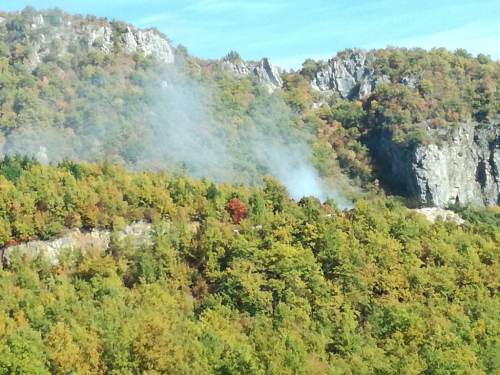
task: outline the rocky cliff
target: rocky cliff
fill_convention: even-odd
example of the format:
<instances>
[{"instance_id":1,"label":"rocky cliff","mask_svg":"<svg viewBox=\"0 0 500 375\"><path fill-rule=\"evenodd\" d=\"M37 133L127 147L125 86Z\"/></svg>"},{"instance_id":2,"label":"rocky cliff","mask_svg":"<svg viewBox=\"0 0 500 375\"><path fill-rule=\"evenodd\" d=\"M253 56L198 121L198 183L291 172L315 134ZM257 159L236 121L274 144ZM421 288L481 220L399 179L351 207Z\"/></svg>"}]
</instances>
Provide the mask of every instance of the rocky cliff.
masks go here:
<instances>
[{"instance_id":1,"label":"rocky cliff","mask_svg":"<svg viewBox=\"0 0 500 375\"><path fill-rule=\"evenodd\" d=\"M375 85L375 81L372 75L373 71L371 67L374 55L363 50L353 50L351 54L346 58L334 58L328 61L326 65L319 66L315 74L310 83L311 87L317 90L325 92L339 92L342 98L360 98L370 94Z\"/></svg>"},{"instance_id":2,"label":"rocky cliff","mask_svg":"<svg viewBox=\"0 0 500 375\"><path fill-rule=\"evenodd\" d=\"M395 144L390 133L382 133L372 141L371 147L380 165L385 166L382 171L387 176L400 182L406 195L420 198L423 203L432 203L436 206L443 207L456 203L463 205L482 206L488 206L497 205L500 199L500 122L491 121L488 125L480 125L476 123L464 123L450 133L427 129L428 136L435 142L424 146L415 146L403 147Z\"/></svg>"},{"instance_id":3,"label":"rocky cliff","mask_svg":"<svg viewBox=\"0 0 500 375\"><path fill-rule=\"evenodd\" d=\"M319 64L310 82L310 86L315 89L328 95L338 91L342 99L360 99L371 94L379 82L388 82L390 78L386 74L375 78L373 64L375 60L375 52L359 49L355 49L337 56L331 59L325 64ZM407 76L400 79L400 83L405 85L414 86L421 78Z\"/></svg>"},{"instance_id":4,"label":"rocky cliff","mask_svg":"<svg viewBox=\"0 0 500 375\"><path fill-rule=\"evenodd\" d=\"M379 175L389 192L418 198L424 203L431 203L441 208L455 203L477 206L491 206L499 203L500 185L499 170L500 166L499 131L500 121L491 120L488 125L470 121L440 129L431 129L430 119L411 125L415 129L427 130L428 143L424 145L407 144L403 145L394 143L391 132L381 130L393 125L392 120L385 119L382 111L378 116L378 123L367 127L366 131L370 130L369 135L365 137L373 157L378 166ZM387 58L380 58L376 51L367 51L355 49L341 52L326 62L306 61L301 73L310 79L310 86L322 93L319 102L313 104L312 109L320 107L326 102L325 98L337 93L340 98L346 100L360 100L373 94L372 100L384 100L376 97L375 89L381 82L390 82L394 87L409 86L415 92L425 72L421 74L408 74L406 70L396 69ZM427 67L427 81L437 79L430 75ZM398 103L400 110L404 109L405 104Z\"/></svg>"},{"instance_id":5,"label":"rocky cliff","mask_svg":"<svg viewBox=\"0 0 500 375\"><path fill-rule=\"evenodd\" d=\"M228 61L223 61L222 65L222 69L230 73L234 78L239 79L249 76L254 75L260 83L268 89L270 93L282 88L283 82L280 76L281 72L279 68L272 64L268 58L263 58L260 62Z\"/></svg>"},{"instance_id":6,"label":"rocky cliff","mask_svg":"<svg viewBox=\"0 0 500 375\"><path fill-rule=\"evenodd\" d=\"M135 30L129 27L121 32L109 26L101 26L97 24L80 22L60 19L59 26L44 27L45 21L42 15L34 16L29 38L33 51L29 66L33 70L48 56L55 53L59 58L71 52L71 44L75 42L82 46L99 49L106 54L121 48L128 52L140 51L146 56L153 56L165 64L170 64L174 62L174 55L173 50L168 41L152 30Z\"/></svg>"}]
</instances>

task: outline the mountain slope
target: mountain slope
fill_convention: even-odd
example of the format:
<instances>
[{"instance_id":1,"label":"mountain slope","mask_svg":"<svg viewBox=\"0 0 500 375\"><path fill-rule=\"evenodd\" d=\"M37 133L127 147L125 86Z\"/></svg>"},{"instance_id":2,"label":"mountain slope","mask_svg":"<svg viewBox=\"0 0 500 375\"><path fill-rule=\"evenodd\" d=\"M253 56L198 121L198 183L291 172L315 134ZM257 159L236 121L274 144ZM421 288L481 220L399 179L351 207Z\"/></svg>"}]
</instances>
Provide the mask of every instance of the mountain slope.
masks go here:
<instances>
[{"instance_id":1,"label":"mountain slope","mask_svg":"<svg viewBox=\"0 0 500 375\"><path fill-rule=\"evenodd\" d=\"M56 11L36 12L28 7L19 14L4 14L0 28L3 56L2 87L0 127L4 135L3 152L12 156L18 151L29 156L34 155L43 162L58 162L64 159L96 161L104 159L136 169L166 170L177 175L204 176L218 182L261 184L263 175L272 174L290 187L292 195L298 199L304 195L338 195L335 191L323 188L315 170L310 166L306 135L299 131L299 115L287 106L280 93L273 94L268 90L280 84L279 71L266 59L251 66L251 74L235 79L226 71L237 59L226 58L222 61L205 61L190 57L182 46L174 50L166 39L155 30L136 30L131 26L115 20L110 22L89 16L85 19ZM333 160L327 167L327 175L337 174L341 178L340 171ZM296 180L308 181L301 184L289 184Z\"/></svg>"},{"instance_id":2,"label":"mountain slope","mask_svg":"<svg viewBox=\"0 0 500 375\"><path fill-rule=\"evenodd\" d=\"M267 59L257 62L244 62L234 50L220 60L202 60L189 55L186 47L173 48L167 38L156 30L137 30L119 21L69 15L57 10L37 11L27 7L22 13L1 14L0 129L4 137L0 140L4 154L14 155L16 151L35 156L43 162L66 159L95 161L106 160L135 169L166 170L177 175L205 176L214 181L260 185L264 174L272 174L289 188L298 187L292 195L298 199L303 195L339 196L334 189L323 186L321 177L351 195L345 176L350 177L350 184L369 190L381 185L388 192L443 206L457 202L467 205L491 205L497 202L499 193L495 148L499 142L494 131L500 111L498 93L500 66L483 54L474 58L462 49L452 53L443 49L425 50L391 48L371 51L351 50L340 52L327 62L306 60L299 72L283 73ZM465 152L469 167L464 171L434 160ZM454 139L465 131L474 139L487 139L487 144L457 145ZM435 144L444 152L432 150ZM305 181L303 188L297 181Z\"/></svg>"},{"instance_id":3,"label":"mountain slope","mask_svg":"<svg viewBox=\"0 0 500 375\"><path fill-rule=\"evenodd\" d=\"M37 12L29 7L20 13L0 14L0 119L3 153L37 154L35 159L18 154L0 159L0 374L428 374L494 374L500 372L500 277L500 209L461 210L462 219L449 220L433 217L432 222L381 190L405 192L420 199L420 184L444 179L458 157L468 161L461 178L478 197L484 193L473 185L481 180L494 197L495 161L498 65L483 56L473 59L463 51L386 49L375 51L343 51L327 63L307 60L299 72L282 73L267 60L246 63L233 51L220 60L206 61L190 56L184 46L175 48L155 30L141 31L117 21L67 15L57 10ZM365 189L364 197L345 210L340 197L321 183L328 178L338 186L343 174ZM139 242L118 232L128 226L147 228ZM64 249L79 236L94 240ZM35 239L44 240L45 252L35 248ZM421 177L419 185L408 185L416 175ZM429 194L438 194L440 187L430 186Z\"/></svg>"},{"instance_id":4,"label":"mountain slope","mask_svg":"<svg viewBox=\"0 0 500 375\"><path fill-rule=\"evenodd\" d=\"M326 63L306 60L301 71L288 78L287 94L291 103L298 102L303 111L314 108L309 117L318 139L325 145L334 149L341 166L347 169L353 177L360 177L366 182L377 177L388 191L408 196L427 204L435 204L442 207L459 202L464 205L495 205L499 201L497 150L500 141L497 130L500 120L500 65L481 54L475 59L462 49L452 53L438 48L431 50L393 48L373 51L349 50L341 52ZM300 103L297 89L307 94L310 101ZM364 146L368 148L371 159L367 158ZM373 172L366 168L375 168Z\"/></svg>"},{"instance_id":5,"label":"mountain slope","mask_svg":"<svg viewBox=\"0 0 500 375\"><path fill-rule=\"evenodd\" d=\"M352 210L342 212L311 197L295 202L288 198L285 188L269 177L261 190L146 172L131 172L109 164L65 163L57 166L44 166L26 159L1 161L0 165L0 253L7 255L0 270L0 369L9 374L141 374L145 373L286 374L376 374L497 373L500 369L498 358L500 327L498 312L500 306L499 285L500 249L495 238L500 237L500 216L499 209L466 213L467 222L459 227L454 221L428 223L424 217L383 196L358 201ZM64 227L80 229L95 239L93 248L52 250L50 254L18 252L7 246L34 237L49 238ZM112 232L108 248L100 247L99 230L111 227L115 232L136 220L152 221L151 235L141 244Z\"/></svg>"}]
</instances>

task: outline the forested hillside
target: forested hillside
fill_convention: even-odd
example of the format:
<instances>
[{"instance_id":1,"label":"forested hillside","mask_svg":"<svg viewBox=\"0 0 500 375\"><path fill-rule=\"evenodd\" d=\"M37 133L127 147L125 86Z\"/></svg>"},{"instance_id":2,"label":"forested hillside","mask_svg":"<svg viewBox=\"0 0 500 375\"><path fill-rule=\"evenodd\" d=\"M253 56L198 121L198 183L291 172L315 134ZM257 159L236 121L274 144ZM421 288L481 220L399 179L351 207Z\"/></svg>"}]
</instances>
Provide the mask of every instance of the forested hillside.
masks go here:
<instances>
[{"instance_id":1,"label":"forested hillside","mask_svg":"<svg viewBox=\"0 0 500 375\"><path fill-rule=\"evenodd\" d=\"M2 244L36 237L47 238L67 226L122 228L129 220L153 221L152 243L136 248L131 241L113 239L105 252L62 251L59 264L51 265L43 258L11 253L0 274L0 370L6 374L263 374L445 374L454 373L489 374L499 372L499 246L498 211L467 212L468 222L460 227L453 222L429 224L425 218L380 195L358 201L353 210L341 212L332 203L323 205L313 197L294 202L287 197L286 189L268 177L261 191L147 172L131 173L108 164L65 164L47 167L25 160L4 160L0 180L0 240Z\"/></svg>"},{"instance_id":2,"label":"forested hillside","mask_svg":"<svg viewBox=\"0 0 500 375\"><path fill-rule=\"evenodd\" d=\"M376 177L380 171L373 171L373 162L369 155L376 154L380 139L378 135L385 132L390 134L395 144L401 148L432 143L447 144L461 124L470 123L476 127L498 123L500 118L500 98L498 90L500 83L500 65L481 53L475 58L462 49L452 53L443 48L438 48L428 51L421 49L388 48L371 51L347 50L339 53L329 62L306 60L301 71L286 76L284 94L289 104L301 112L305 127L315 135L314 154L325 154L338 160L339 164L350 176L366 183Z\"/></svg>"},{"instance_id":3,"label":"forested hillside","mask_svg":"<svg viewBox=\"0 0 500 375\"><path fill-rule=\"evenodd\" d=\"M205 60L190 56L185 46L174 46L159 30L139 30L120 21L70 15L59 10L37 11L29 7L18 13L0 13L0 170L0 374L494 374L500 372L500 232L499 208L479 209L454 206L466 223L438 220L431 225L424 216L406 208L378 179L393 172L377 158L383 134L400 150L432 144L441 148L456 141L456 133L466 123L475 128L498 126L500 66L484 55L473 57L464 51L387 48L373 51L346 50L326 62L305 61L299 72L283 72L278 80L269 62L244 62L234 50L220 60ZM22 253L17 245L28 241L53 239L75 228L92 235L92 230L109 230L112 236L107 249L63 249L54 263L42 254ZM122 240L117 232L138 221L151 224L151 238L138 247L131 237ZM482 141L494 160L498 136ZM271 69L273 86L263 78L259 66ZM348 206L340 197L347 193L355 202ZM486 173L477 177L486 184Z\"/></svg>"},{"instance_id":4,"label":"forested hillside","mask_svg":"<svg viewBox=\"0 0 500 375\"><path fill-rule=\"evenodd\" d=\"M20 13L0 14L0 86L0 129L3 135L3 152L12 156L18 151L48 161L60 162L65 159L96 161L108 160L135 169L167 170L178 175L205 176L213 180L260 184L262 176L293 167L267 161L297 159L295 164L311 163L322 177L341 181L343 173L351 178L351 183L365 187L375 181L380 173L372 149L376 149L376 134L388 130L399 145L445 142L461 124L472 120L477 124L494 121L500 111L498 97L499 65L483 54L475 58L462 49L452 53L440 48L432 50L390 48L365 52L348 50L337 54L328 63L306 60L301 71L283 74L283 89L270 93L248 69L234 50L221 60L203 60L189 55L187 48L181 45L174 49L164 35L155 30L141 31L120 21L70 15L59 10L37 11L27 7ZM348 78L355 81L356 87L346 94L343 86ZM231 75L224 64L233 65L237 71L247 69L246 74ZM340 86L327 82L328 76L337 72ZM439 138L428 133L429 129L439 130ZM310 155L303 148L305 142L309 145Z\"/></svg>"},{"instance_id":5,"label":"forested hillside","mask_svg":"<svg viewBox=\"0 0 500 375\"><path fill-rule=\"evenodd\" d=\"M271 174L284 180L292 177L290 171L308 169L309 159L304 134L299 131L300 115L289 108L279 93L272 95L251 76L237 80L221 68L221 61L206 61L188 56L187 49L181 46L174 50L165 36L154 30L141 31L119 21L69 15L57 10L39 12L27 7L19 14L3 14L0 24L1 94L0 130L3 134L3 152L13 157L18 150L24 155L35 156L42 162L59 162L65 159L95 161L106 160L136 170L166 170L177 175L203 176L218 182L261 184L263 175ZM318 160L313 162L326 169L336 161Z\"/></svg>"}]
</instances>

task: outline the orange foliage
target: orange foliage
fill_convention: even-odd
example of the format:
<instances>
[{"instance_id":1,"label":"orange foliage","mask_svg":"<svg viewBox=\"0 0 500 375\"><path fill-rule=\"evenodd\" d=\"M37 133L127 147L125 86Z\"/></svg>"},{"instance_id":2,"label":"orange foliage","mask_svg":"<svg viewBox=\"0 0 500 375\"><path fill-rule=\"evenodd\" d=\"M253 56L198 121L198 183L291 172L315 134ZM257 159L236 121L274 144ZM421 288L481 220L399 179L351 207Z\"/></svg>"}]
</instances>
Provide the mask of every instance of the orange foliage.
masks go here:
<instances>
[{"instance_id":1,"label":"orange foliage","mask_svg":"<svg viewBox=\"0 0 500 375\"><path fill-rule=\"evenodd\" d=\"M248 211L244 203L238 199L236 198L231 198L229 202L227 203L226 207L230 213L234 224L238 224L243 217L245 216Z\"/></svg>"}]
</instances>

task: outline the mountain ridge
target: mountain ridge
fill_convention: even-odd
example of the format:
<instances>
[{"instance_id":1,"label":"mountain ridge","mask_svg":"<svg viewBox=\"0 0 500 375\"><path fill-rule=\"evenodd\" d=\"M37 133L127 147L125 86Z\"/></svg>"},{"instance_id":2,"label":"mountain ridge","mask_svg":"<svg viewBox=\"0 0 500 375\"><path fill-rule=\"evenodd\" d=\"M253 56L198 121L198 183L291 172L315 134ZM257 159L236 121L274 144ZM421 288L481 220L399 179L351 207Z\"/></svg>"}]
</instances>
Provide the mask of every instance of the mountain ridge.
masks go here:
<instances>
[{"instance_id":1,"label":"mountain ridge","mask_svg":"<svg viewBox=\"0 0 500 375\"><path fill-rule=\"evenodd\" d=\"M298 72L283 72L265 57L259 62L244 62L236 51L218 60L205 60L190 56L185 46L173 47L167 37L155 29L141 30L120 21L70 15L59 10L38 11L27 7L22 13L2 14L2 55L5 72L3 78L4 95L1 99L0 127L4 135L2 151L12 156L19 149L31 155L47 155L49 160L60 161L67 157L77 160L102 160L106 158L133 168L156 168L200 176L200 169L210 172L208 177L220 181L258 183L262 176L270 171L277 175L280 169L265 161L268 151L257 158L250 154L261 144L306 144L310 151L300 163L313 165L321 178L341 181L348 175L352 184L366 188L380 181L387 191L444 207L458 200L464 204L492 204L494 192L476 179L481 175L482 162L472 163L469 180L480 188L455 183L429 195L425 183L439 187L440 181L427 180L415 188L413 181L425 173L418 163L407 163L407 172L397 172L391 161L382 167L381 159L389 159L377 150L377 134L386 132L404 159L416 159L412 153L444 138L452 141L453 133L469 122L475 127L489 123L492 130L500 111L498 103L499 66L483 54L474 58L462 49L454 53L438 48L432 50L391 48L367 51L358 49L341 51L326 62L307 59ZM189 139L184 150L178 144L170 145L166 134L184 128L187 120L192 133L179 133L178 141ZM204 160L192 158L186 150L191 147L203 149L213 157ZM269 120L259 115L258 105L282 117ZM232 160L223 173L219 166L222 153ZM196 133L210 134L208 144L197 140ZM401 188L392 190L391 180L401 179ZM167 100L175 103L167 112L163 107ZM440 169L436 164L426 164L425 170ZM186 120L186 112L192 112L197 115ZM247 129L254 129L254 135L248 139ZM485 199L466 199L479 194ZM266 88L268 96L260 92L260 86ZM189 93L175 93L188 87ZM168 152L168 148L177 150L177 155ZM170 122L166 130L162 123L166 120ZM494 173L487 178L497 181ZM468 179L451 177L459 182ZM490 163L489 171L497 167ZM443 199L451 194L455 199Z\"/></svg>"}]
</instances>

